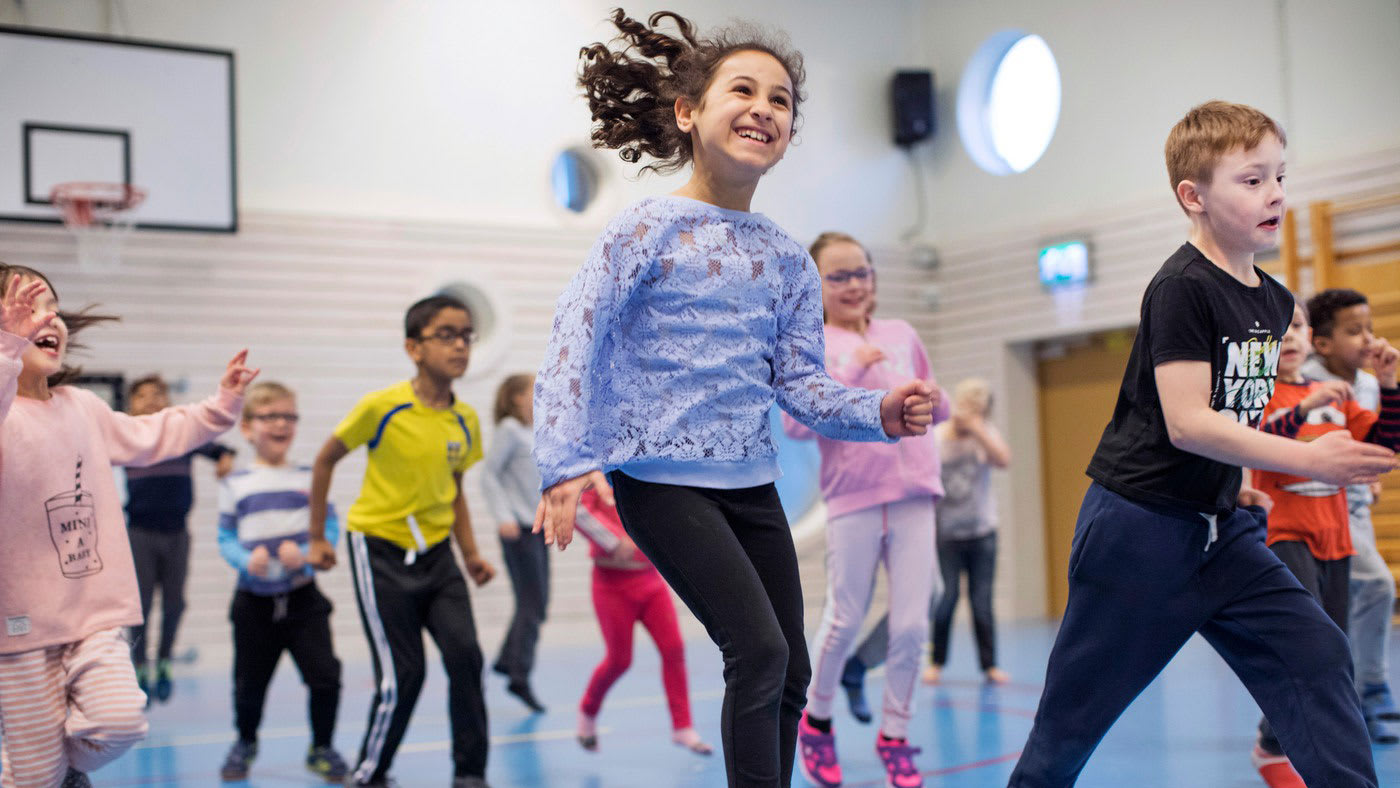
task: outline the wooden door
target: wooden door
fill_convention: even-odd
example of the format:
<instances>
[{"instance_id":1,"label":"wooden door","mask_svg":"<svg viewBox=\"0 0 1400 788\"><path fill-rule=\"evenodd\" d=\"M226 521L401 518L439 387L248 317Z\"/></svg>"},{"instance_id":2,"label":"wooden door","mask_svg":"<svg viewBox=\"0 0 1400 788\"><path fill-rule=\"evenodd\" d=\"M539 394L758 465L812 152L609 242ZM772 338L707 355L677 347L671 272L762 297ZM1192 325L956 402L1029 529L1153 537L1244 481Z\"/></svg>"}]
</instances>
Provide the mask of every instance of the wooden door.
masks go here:
<instances>
[{"instance_id":1,"label":"wooden door","mask_svg":"<svg viewBox=\"0 0 1400 788\"><path fill-rule=\"evenodd\" d=\"M1084 472L1111 416L1136 329L1102 333L1076 342L1056 342L1041 348L1038 366L1038 394L1048 570L1048 613L1056 618L1064 614L1068 591L1068 560L1078 509L1090 481Z\"/></svg>"}]
</instances>

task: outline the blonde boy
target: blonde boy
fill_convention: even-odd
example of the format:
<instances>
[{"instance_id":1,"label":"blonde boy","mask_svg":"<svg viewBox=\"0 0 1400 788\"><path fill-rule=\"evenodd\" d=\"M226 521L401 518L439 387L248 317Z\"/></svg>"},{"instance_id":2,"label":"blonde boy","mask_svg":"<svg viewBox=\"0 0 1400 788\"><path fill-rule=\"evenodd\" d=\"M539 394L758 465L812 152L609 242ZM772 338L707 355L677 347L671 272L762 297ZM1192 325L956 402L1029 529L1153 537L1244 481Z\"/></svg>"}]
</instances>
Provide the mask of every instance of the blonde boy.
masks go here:
<instances>
[{"instance_id":1,"label":"blonde boy","mask_svg":"<svg viewBox=\"0 0 1400 788\"><path fill-rule=\"evenodd\" d=\"M1010 786L1071 786L1112 723L1192 635L1199 631L1240 677L1265 711L1298 772L1312 785L1376 786L1374 766L1352 679L1347 639L1265 544L1265 497L1241 485L1242 464L1341 484L1370 481L1395 466L1394 453L1337 431L1304 444L1254 429L1273 392L1281 342L1293 313L1293 298L1285 288L1254 265L1254 253L1274 245L1284 211L1284 130L1252 107L1215 101L1194 108L1170 131L1166 146L1167 167L1176 199L1192 224L1188 242L1171 255L1147 287L1141 305L1140 324L1111 421L1087 470L1093 480L1080 511L1070 558L1068 605L1050 660L1034 726Z\"/></svg>"},{"instance_id":2,"label":"blonde boy","mask_svg":"<svg viewBox=\"0 0 1400 788\"><path fill-rule=\"evenodd\" d=\"M310 539L307 527L311 468L287 460L299 417L294 392L279 383L265 382L252 386L245 397L240 429L256 453L252 466L229 475L220 486L219 548L222 555L240 574L230 610L234 642L234 712L238 737L221 766L221 778L227 781L244 780L257 753L257 737L269 683L284 651L290 653L308 690L312 739L305 762L308 768L326 780L339 782L347 775L347 765L332 744L341 687L341 664L334 652L329 622L333 604L319 591L306 556ZM339 528L334 511L329 511L324 521L328 540L334 543Z\"/></svg>"}]
</instances>

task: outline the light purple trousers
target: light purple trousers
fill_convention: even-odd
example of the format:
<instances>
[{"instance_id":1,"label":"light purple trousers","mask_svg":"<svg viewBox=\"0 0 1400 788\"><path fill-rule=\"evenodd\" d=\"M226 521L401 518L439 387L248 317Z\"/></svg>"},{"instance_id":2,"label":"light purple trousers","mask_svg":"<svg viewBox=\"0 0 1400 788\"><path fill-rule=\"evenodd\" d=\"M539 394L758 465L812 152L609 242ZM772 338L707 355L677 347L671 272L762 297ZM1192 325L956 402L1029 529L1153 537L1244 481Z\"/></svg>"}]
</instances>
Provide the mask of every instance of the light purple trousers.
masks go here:
<instances>
[{"instance_id":1,"label":"light purple trousers","mask_svg":"<svg viewBox=\"0 0 1400 788\"><path fill-rule=\"evenodd\" d=\"M812 681L808 694L808 714L819 719L830 719L844 663L854 648L873 593L877 569L883 562L889 581L889 637L881 731L891 738L904 738L912 711L923 646L929 638L928 612L932 596L943 591L936 555L934 498L918 497L856 511L830 519L827 530L827 593L822 621L811 650L814 660Z\"/></svg>"}]
</instances>

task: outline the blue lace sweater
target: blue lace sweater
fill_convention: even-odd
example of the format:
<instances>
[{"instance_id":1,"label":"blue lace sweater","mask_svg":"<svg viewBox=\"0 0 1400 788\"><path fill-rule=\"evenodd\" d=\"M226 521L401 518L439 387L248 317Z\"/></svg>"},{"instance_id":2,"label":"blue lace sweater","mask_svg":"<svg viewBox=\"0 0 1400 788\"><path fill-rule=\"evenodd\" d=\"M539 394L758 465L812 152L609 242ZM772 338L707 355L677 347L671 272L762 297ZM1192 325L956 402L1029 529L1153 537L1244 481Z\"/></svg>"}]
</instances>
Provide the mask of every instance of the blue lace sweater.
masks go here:
<instances>
[{"instance_id":1,"label":"blue lace sweater","mask_svg":"<svg viewBox=\"0 0 1400 788\"><path fill-rule=\"evenodd\" d=\"M679 196L645 198L615 217L597 240L587 260L557 302L552 334L535 388L535 456L544 488L595 469L618 470L645 481L729 489L769 483L780 475L767 415L774 401L801 422L831 439L889 441L881 426L879 406L885 392L845 387L825 374L820 280L806 250L764 215L725 209Z\"/></svg>"}]
</instances>

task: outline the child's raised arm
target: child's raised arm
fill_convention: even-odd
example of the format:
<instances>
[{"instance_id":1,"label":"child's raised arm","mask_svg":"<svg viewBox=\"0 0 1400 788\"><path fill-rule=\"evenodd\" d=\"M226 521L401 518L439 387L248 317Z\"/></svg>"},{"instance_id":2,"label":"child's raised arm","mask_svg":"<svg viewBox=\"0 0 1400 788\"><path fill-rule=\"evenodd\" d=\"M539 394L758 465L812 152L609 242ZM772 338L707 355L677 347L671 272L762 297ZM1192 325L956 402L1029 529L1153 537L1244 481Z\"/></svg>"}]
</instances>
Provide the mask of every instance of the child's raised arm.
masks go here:
<instances>
[{"instance_id":1,"label":"child's raised arm","mask_svg":"<svg viewBox=\"0 0 1400 788\"><path fill-rule=\"evenodd\" d=\"M22 355L30 343L57 320L57 313L53 311L36 312L35 303L49 288L41 281L36 279L21 287L21 277L16 273L8 283L0 282L0 289L4 294L0 301L0 340L0 422L4 419L17 393L19 376L23 366Z\"/></svg>"},{"instance_id":2,"label":"child's raised arm","mask_svg":"<svg viewBox=\"0 0 1400 788\"><path fill-rule=\"evenodd\" d=\"M145 466L185 454L208 442L233 426L239 414L244 391L260 370L246 367L247 349L239 352L228 362L216 394L197 404L166 408L156 413L138 416L115 412L103 404L98 418L113 465Z\"/></svg>"}]
</instances>

